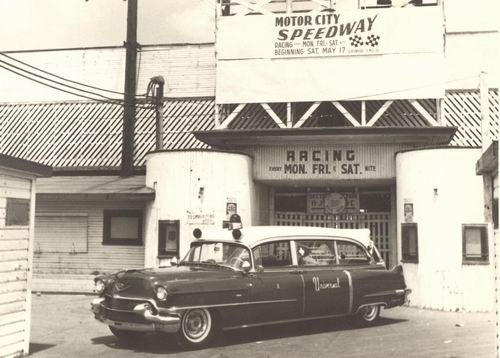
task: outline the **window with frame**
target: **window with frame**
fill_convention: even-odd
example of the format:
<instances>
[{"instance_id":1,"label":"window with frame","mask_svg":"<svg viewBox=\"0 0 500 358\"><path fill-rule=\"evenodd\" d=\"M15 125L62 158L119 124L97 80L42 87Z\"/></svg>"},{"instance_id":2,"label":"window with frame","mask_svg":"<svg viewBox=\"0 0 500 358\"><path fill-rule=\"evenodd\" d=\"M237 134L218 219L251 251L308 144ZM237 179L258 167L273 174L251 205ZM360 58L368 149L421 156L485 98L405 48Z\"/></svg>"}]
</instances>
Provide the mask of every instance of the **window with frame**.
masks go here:
<instances>
[{"instance_id":1,"label":"window with frame","mask_svg":"<svg viewBox=\"0 0 500 358\"><path fill-rule=\"evenodd\" d=\"M270 267L279 267L288 266L292 265L290 242L288 241L278 241L260 245L253 249L254 261L256 266L261 266L265 268Z\"/></svg>"},{"instance_id":2,"label":"window with frame","mask_svg":"<svg viewBox=\"0 0 500 358\"><path fill-rule=\"evenodd\" d=\"M114 245L137 246L142 246L143 214L141 210L104 210L104 222L103 245Z\"/></svg>"},{"instance_id":3,"label":"window with frame","mask_svg":"<svg viewBox=\"0 0 500 358\"><path fill-rule=\"evenodd\" d=\"M180 224L179 220L163 220L158 222L158 230L159 234L158 241L158 257L179 257L179 230Z\"/></svg>"},{"instance_id":4,"label":"window with frame","mask_svg":"<svg viewBox=\"0 0 500 358\"><path fill-rule=\"evenodd\" d=\"M405 262L413 262L418 263L419 258L418 255L418 228L417 223L402 223L401 226L402 253L402 260Z\"/></svg>"},{"instance_id":5,"label":"window with frame","mask_svg":"<svg viewBox=\"0 0 500 358\"><path fill-rule=\"evenodd\" d=\"M30 199L11 198L7 198L6 203L6 207L5 226L29 226L30 206Z\"/></svg>"},{"instance_id":6,"label":"window with frame","mask_svg":"<svg viewBox=\"0 0 500 358\"><path fill-rule=\"evenodd\" d=\"M337 251L339 264L343 265L356 264L367 264L371 262L371 259L365 250L359 245L353 242L337 240Z\"/></svg>"},{"instance_id":7,"label":"window with frame","mask_svg":"<svg viewBox=\"0 0 500 358\"><path fill-rule=\"evenodd\" d=\"M298 263L299 266L327 266L336 264L335 247L335 242L332 240L297 240L296 244Z\"/></svg>"},{"instance_id":8,"label":"window with frame","mask_svg":"<svg viewBox=\"0 0 500 358\"><path fill-rule=\"evenodd\" d=\"M462 224L463 250L463 263L488 263L489 257L488 248L487 224Z\"/></svg>"}]
</instances>

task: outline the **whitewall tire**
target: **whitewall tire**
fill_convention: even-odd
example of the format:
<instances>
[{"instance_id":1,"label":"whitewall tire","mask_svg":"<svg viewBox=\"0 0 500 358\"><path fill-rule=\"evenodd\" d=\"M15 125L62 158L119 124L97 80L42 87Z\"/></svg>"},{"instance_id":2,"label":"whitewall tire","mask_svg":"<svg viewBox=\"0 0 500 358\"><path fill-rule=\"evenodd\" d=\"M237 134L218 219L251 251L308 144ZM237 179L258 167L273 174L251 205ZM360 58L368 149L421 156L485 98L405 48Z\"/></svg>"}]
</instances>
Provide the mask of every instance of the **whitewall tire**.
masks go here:
<instances>
[{"instance_id":1,"label":"whitewall tire","mask_svg":"<svg viewBox=\"0 0 500 358\"><path fill-rule=\"evenodd\" d=\"M180 346L184 348L189 348L193 349L205 347L210 342L214 335L216 323L213 316L209 310L204 308L197 308L195 309L191 309L185 312L182 316L180 328L177 336L177 340Z\"/></svg>"},{"instance_id":2,"label":"whitewall tire","mask_svg":"<svg viewBox=\"0 0 500 358\"><path fill-rule=\"evenodd\" d=\"M356 315L356 321L359 325L364 326L370 326L376 324L380 316L381 309L381 305L366 305L359 309L359 310Z\"/></svg>"}]
</instances>

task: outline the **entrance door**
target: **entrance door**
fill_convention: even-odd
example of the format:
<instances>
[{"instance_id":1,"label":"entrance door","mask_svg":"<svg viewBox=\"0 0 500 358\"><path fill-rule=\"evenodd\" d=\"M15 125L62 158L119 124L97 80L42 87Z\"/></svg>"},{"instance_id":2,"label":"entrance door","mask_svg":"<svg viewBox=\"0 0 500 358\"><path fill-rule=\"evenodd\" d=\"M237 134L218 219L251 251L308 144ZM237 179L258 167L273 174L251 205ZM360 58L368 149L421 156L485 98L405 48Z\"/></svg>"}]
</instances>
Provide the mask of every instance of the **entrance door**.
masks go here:
<instances>
[{"instance_id":1,"label":"entrance door","mask_svg":"<svg viewBox=\"0 0 500 358\"><path fill-rule=\"evenodd\" d=\"M285 226L307 226L355 229L360 228L370 228L370 236L378 249L387 266L391 267L390 257L392 249L391 242L395 242L391 237L391 191L386 187L375 190L361 188L346 188L344 192L338 193L346 198L345 207L332 210L327 207L325 198L336 192L333 188L301 188L276 188L274 196L274 212L272 225Z\"/></svg>"}]
</instances>

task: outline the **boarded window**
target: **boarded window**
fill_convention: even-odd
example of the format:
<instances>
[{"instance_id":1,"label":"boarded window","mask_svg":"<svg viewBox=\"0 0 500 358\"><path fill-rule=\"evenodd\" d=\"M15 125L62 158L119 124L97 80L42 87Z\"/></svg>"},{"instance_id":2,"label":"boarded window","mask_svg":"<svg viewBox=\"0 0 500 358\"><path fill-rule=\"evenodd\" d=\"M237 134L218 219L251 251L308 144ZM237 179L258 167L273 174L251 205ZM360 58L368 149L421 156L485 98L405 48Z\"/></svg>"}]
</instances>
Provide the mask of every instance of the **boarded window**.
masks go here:
<instances>
[{"instance_id":1,"label":"boarded window","mask_svg":"<svg viewBox=\"0 0 500 358\"><path fill-rule=\"evenodd\" d=\"M11 198L7 198L6 215L6 219L5 226L29 226L29 216L30 200L26 199Z\"/></svg>"},{"instance_id":2,"label":"boarded window","mask_svg":"<svg viewBox=\"0 0 500 358\"><path fill-rule=\"evenodd\" d=\"M402 257L403 261L408 262L414 262L418 263L418 228L416 223L405 223L401 225L402 252Z\"/></svg>"},{"instance_id":3,"label":"boarded window","mask_svg":"<svg viewBox=\"0 0 500 358\"><path fill-rule=\"evenodd\" d=\"M44 215L42 214L35 217L35 242L34 249L36 253L54 252L63 253L83 253L87 252L88 225L88 217L85 215L64 215L60 214L50 215Z\"/></svg>"},{"instance_id":4,"label":"boarded window","mask_svg":"<svg viewBox=\"0 0 500 358\"><path fill-rule=\"evenodd\" d=\"M488 263L488 250L487 227L486 225L462 225L463 245L463 263L476 263L478 262L483 263Z\"/></svg>"},{"instance_id":5,"label":"boarded window","mask_svg":"<svg viewBox=\"0 0 500 358\"><path fill-rule=\"evenodd\" d=\"M159 242L158 252L158 256L179 257L179 220L171 220L169 221L159 221L159 237L158 244Z\"/></svg>"},{"instance_id":6,"label":"boarded window","mask_svg":"<svg viewBox=\"0 0 500 358\"><path fill-rule=\"evenodd\" d=\"M104 221L103 244L106 245L127 245L138 246L142 245L142 211L138 210L104 210Z\"/></svg>"}]
</instances>

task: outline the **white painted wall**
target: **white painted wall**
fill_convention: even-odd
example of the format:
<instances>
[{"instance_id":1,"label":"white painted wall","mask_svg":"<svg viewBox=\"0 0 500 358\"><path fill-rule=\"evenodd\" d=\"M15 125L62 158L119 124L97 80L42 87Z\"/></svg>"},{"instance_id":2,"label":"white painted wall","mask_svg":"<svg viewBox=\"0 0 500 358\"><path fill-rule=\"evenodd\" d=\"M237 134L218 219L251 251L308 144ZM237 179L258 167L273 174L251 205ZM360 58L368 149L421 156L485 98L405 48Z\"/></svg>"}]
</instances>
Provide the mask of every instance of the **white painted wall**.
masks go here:
<instances>
[{"instance_id":1,"label":"white painted wall","mask_svg":"<svg viewBox=\"0 0 500 358\"><path fill-rule=\"evenodd\" d=\"M227 198L234 198L237 202L237 210L245 227L253 224L256 217L255 200L258 190L254 185L252 177L252 160L248 155L232 153L211 151L177 151L173 152L157 152L147 155L147 161L146 186L154 188L156 193L155 200L147 206L145 217L145 266L157 266L161 263L157 257L158 251L158 220L180 220L180 254L181 258L185 255L193 238L192 233L195 228L217 227L221 229L223 220L227 220L226 211ZM198 220L189 219L188 214L214 215L208 224L203 224ZM200 188L204 188L201 196Z\"/></svg>"},{"instance_id":2,"label":"white painted wall","mask_svg":"<svg viewBox=\"0 0 500 358\"><path fill-rule=\"evenodd\" d=\"M396 156L397 194L397 224L398 258L401 259L401 224L404 220L403 203L408 202L413 203L414 212L413 219L418 225L418 239L419 263L402 263L407 284L413 291L410 297L410 305L428 308L450 310L463 309L473 311L490 311L493 307L493 290L494 276L492 260L493 250L493 240L490 232L489 239L489 247L490 263L486 265L462 265L462 224L477 224L484 223L483 203L483 186L482 177L475 174L475 164L481 153L479 149L442 148L399 153ZM437 188L437 196L433 193Z\"/></svg>"},{"instance_id":3,"label":"white painted wall","mask_svg":"<svg viewBox=\"0 0 500 358\"><path fill-rule=\"evenodd\" d=\"M500 3L496 0L478 0L473 2L466 0L443 0L444 6L446 38L446 58L447 78L446 89L478 88L478 76L481 71L488 72L488 84L491 88L500 86L500 72L497 67L500 60L499 44L500 40L498 14L500 10Z\"/></svg>"},{"instance_id":4,"label":"white painted wall","mask_svg":"<svg viewBox=\"0 0 500 358\"><path fill-rule=\"evenodd\" d=\"M34 216L35 208L35 178L28 174L0 167L0 357L16 357L28 354L29 350L31 315L31 291L33 248ZM28 225L17 226L6 226L6 218L7 198L30 199L30 212Z\"/></svg>"}]
</instances>

